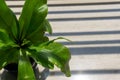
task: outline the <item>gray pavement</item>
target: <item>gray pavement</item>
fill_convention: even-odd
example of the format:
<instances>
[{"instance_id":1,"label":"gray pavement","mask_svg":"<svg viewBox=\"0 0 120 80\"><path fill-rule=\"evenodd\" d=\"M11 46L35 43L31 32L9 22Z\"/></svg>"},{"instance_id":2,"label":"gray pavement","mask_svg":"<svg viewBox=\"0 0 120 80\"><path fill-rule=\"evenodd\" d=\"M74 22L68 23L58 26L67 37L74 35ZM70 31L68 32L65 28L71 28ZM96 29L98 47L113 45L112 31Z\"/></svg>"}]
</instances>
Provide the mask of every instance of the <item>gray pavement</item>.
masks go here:
<instances>
[{"instance_id":1,"label":"gray pavement","mask_svg":"<svg viewBox=\"0 0 120 80\"><path fill-rule=\"evenodd\" d=\"M95 0L80 0L70 1L66 0L66 1L59 0L58 3L55 1L56 5L60 3L67 4L73 3L73 4L77 3L79 5L75 5L69 6L71 5L64 6L50 7L49 9L50 15L49 13L48 17L51 21L51 23L53 27L54 33L52 37L51 35L51 38L55 38L57 36L63 36L73 41L74 42L70 43L65 41L59 41L61 42L69 47L71 51L72 55L72 57L70 63L71 71L72 75L70 78L66 78L60 71L59 73L59 69L51 70L51 73L47 80L120 80L120 41L119 43L120 37L120 23L119 25L120 17L120 10L117 11L118 8L119 10L120 4L105 4L104 5L98 3L105 3L106 2L110 3L111 1L115 2L115 0L99 0L101 1ZM84 3L97 3L99 4L97 5L93 4L86 4ZM54 1L50 1L52 2L54 3ZM119 1L120 1L120 0L116 0Z\"/></svg>"}]
</instances>

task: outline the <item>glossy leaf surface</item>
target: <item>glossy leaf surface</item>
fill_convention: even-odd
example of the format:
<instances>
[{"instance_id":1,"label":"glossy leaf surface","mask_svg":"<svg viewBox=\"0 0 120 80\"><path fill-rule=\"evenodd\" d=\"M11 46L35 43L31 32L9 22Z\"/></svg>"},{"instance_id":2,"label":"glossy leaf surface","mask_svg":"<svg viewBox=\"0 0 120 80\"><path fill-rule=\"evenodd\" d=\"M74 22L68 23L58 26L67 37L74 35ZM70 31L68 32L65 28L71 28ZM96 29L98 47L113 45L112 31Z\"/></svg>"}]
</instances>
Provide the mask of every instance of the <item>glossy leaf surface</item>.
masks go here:
<instances>
[{"instance_id":1,"label":"glossy leaf surface","mask_svg":"<svg viewBox=\"0 0 120 80\"><path fill-rule=\"evenodd\" d=\"M45 35L46 27L46 25L44 21L40 26L39 29L38 29L34 32L30 34L30 35L26 37L27 39L27 40L31 41L34 45L39 44L43 42L48 41L48 39Z\"/></svg>"},{"instance_id":2,"label":"glossy leaf surface","mask_svg":"<svg viewBox=\"0 0 120 80\"><path fill-rule=\"evenodd\" d=\"M52 28L48 20L46 19L44 22L44 26L46 27L46 31L50 34L52 34Z\"/></svg>"},{"instance_id":3,"label":"glossy leaf surface","mask_svg":"<svg viewBox=\"0 0 120 80\"><path fill-rule=\"evenodd\" d=\"M44 20L46 16L48 11L47 6L47 0L26 0L26 1L23 8L22 13L19 20L21 30L21 34L23 38L30 35L32 33L38 29L39 29L40 26Z\"/></svg>"},{"instance_id":4,"label":"glossy leaf surface","mask_svg":"<svg viewBox=\"0 0 120 80\"><path fill-rule=\"evenodd\" d=\"M46 58L43 60L46 60L50 63L54 64L58 67L62 69L60 70L66 74L66 76L70 76L70 69L68 64L70 59L71 58L70 53L68 49L69 48L67 48L61 44L60 43L52 42L46 45L44 45L37 47L31 47L31 49L35 49L38 53L39 55L38 56L42 55L42 56ZM32 54L31 52L31 55L36 55L34 53Z\"/></svg>"},{"instance_id":5,"label":"glossy leaf surface","mask_svg":"<svg viewBox=\"0 0 120 80\"><path fill-rule=\"evenodd\" d=\"M25 52L26 51L22 50L20 52L20 56L18 68L18 73L19 77L18 75L18 80L36 80L35 77L31 64L28 57Z\"/></svg>"},{"instance_id":6,"label":"glossy leaf surface","mask_svg":"<svg viewBox=\"0 0 120 80\"><path fill-rule=\"evenodd\" d=\"M0 28L2 28L6 30L7 33L8 31L8 33L12 39L16 39L16 38L18 35L17 31L18 33L18 24L17 26L18 23L15 15L8 7L5 2L5 0L0 0Z\"/></svg>"},{"instance_id":7,"label":"glossy leaf surface","mask_svg":"<svg viewBox=\"0 0 120 80\"><path fill-rule=\"evenodd\" d=\"M9 36L5 30L4 29L0 29L0 43L8 44L8 43L12 42L9 37Z\"/></svg>"},{"instance_id":8,"label":"glossy leaf surface","mask_svg":"<svg viewBox=\"0 0 120 80\"><path fill-rule=\"evenodd\" d=\"M40 64L45 67L53 69L54 68L54 64L49 61L48 56L47 57L45 52L38 51L38 52L34 49L30 49L29 48L28 53L38 64Z\"/></svg>"},{"instance_id":9,"label":"glossy leaf surface","mask_svg":"<svg viewBox=\"0 0 120 80\"><path fill-rule=\"evenodd\" d=\"M25 0L25 4L24 4L22 12L18 21L15 15L7 5L5 2L5 0L0 0L0 69L1 69L8 64L13 63L18 63L18 76L17 80L36 80L29 58L29 57L34 59L36 62L37 63L45 67L52 69L54 68L54 65L61 69L62 72L65 73L66 76L70 76L69 59L70 61L71 55L69 49L63 45L59 43L58 43L54 41L60 39L64 39L66 38L61 37L55 38L57 39L49 40L49 39L45 34L45 32L49 32L47 33L52 34L52 30L51 26L49 22L46 18L48 11L47 0ZM69 41L70 40L66 39L67 40Z\"/></svg>"}]
</instances>

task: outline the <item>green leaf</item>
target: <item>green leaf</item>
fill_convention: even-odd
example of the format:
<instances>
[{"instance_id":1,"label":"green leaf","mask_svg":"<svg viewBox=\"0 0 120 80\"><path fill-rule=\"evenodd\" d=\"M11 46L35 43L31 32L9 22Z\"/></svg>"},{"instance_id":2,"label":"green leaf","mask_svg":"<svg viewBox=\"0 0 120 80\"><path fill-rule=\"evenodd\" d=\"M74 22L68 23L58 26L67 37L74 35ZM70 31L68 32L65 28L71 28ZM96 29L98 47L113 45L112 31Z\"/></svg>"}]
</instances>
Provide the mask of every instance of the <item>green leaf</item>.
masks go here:
<instances>
[{"instance_id":1,"label":"green leaf","mask_svg":"<svg viewBox=\"0 0 120 80\"><path fill-rule=\"evenodd\" d=\"M18 49L11 46L6 46L8 47L4 47L0 48L0 68L2 68L6 65L12 63L16 63L18 60Z\"/></svg>"},{"instance_id":2,"label":"green leaf","mask_svg":"<svg viewBox=\"0 0 120 80\"><path fill-rule=\"evenodd\" d=\"M27 56L25 51L23 50L20 51L20 56L18 68L18 73L19 77L18 75L18 80L37 80L35 78L34 71L33 70L30 62L28 56Z\"/></svg>"},{"instance_id":3,"label":"green leaf","mask_svg":"<svg viewBox=\"0 0 120 80\"><path fill-rule=\"evenodd\" d=\"M19 22L21 30L21 33L22 39L26 36L30 35L32 33L38 29L39 29L40 26L44 20L48 12L47 1L48 0L31 0L33 1L29 0L26 0L23 8L22 13L20 17Z\"/></svg>"},{"instance_id":4,"label":"green leaf","mask_svg":"<svg viewBox=\"0 0 120 80\"><path fill-rule=\"evenodd\" d=\"M58 37L52 40L49 41L52 42L53 42L60 39L63 39L69 41L70 42L72 41L68 39L63 37Z\"/></svg>"},{"instance_id":5,"label":"green leaf","mask_svg":"<svg viewBox=\"0 0 120 80\"><path fill-rule=\"evenodd\" d=\"M0 29L0 42L6 44L10 43L11 42L12 42L9 37L9 36L5 30L4 29Z\"/></svg>"},{"instance_id":6,"label":"green leaf","mask_svg":"<svg viewBox=\"0 0 120 80\"><path fill-rule=\"evenodd\" d=\"M52 34L52 28L48 20L46 19L44 22L44 24L46 28L46 30L50 33L48 34Z\"/></svg>"},{"instance_id":7,"label":"green leaf","mask_svg":"<svg viewBox=\"0 0 120 80\"><path fill-rule=\"evenodd\" d=\"M57 40L62 39L66 40L71 42L72 41L63 37L59 37L57 38L56 38L52 40L46 41L41 44L37 44L39 45L38 50L39 48L39 47L43 47L49 45L51 43L52 43Z\"/></svg>"},{"instance_id":8,"label":"green leaf","mask_svg":"<svg viewBox=\"0 0 120 80\"><path fill-rule=\"evenodd\" d=\"M40 29L38 29L34 32L30 34L30 35L25 38L30 41L34 44L34 45L42 43L49 40L47 36L46 38L45 34L44 36L46 29L44 22L43 22L39 28Z\"/></svg>"},{"instance_id":9,"label":"green leaf","mask_svg":"<svg viewBox=\"0 0 120 80\"><path fill-rule=\"evenodd\" d=\"M47 4L41 4L43 5L39 5L39 7L36 7L32 16L30 24L27 32L28 34L28 35L32 32L33 32L39 28L45 19L47 15L48 11L48 9ZM40 3L41 3L40 0L37 2Z\"/></svg>"},{"instance_id":10,"label":"green leaf","mask_svg":"<svg viewBox=\"0 0 120 80\"><path fill-rule=\"evenodd\" d=\"M60 70L66 74L66 76L70 76L70 69L68 64L71 57L70 54L71 56L69 49L61 44L59 43L50 43L49 45L44 48L47 49L53 52L51 53L57 57L52 56L54 57L51 58L55 58L56 62L55 65L59 67L60 68L62 69ZM53 63L55 62L54 59L50 61L54 62ZM61 63L60 64L58 63L57 62L57 61Z\"/></svg>"},{"instance_id":11,"label":"green leaf","mask_svg":"<svg viewBox=\"0 0 120 80\"><path fill-rule=\"evenodd\" d=\"M30 57L31 56L36 62L36 63L40 64L45 67L53 69L54 68L54 64L49 61L48 58L44 52L37 52L36 50L32 49L28 49L28 53Z\"/></svg>"},{"instance_id":12,"label":"green leaf","mask_svg":"<svg viewBox=\"0 0 120 80\"><path fill-rule=\"evenodd\" d=\"M0 48L7 46L5 47L9 46L13 47L12 46L14 47L14 45L16 45L10 38L10 37L4 29L0 29Z\"/></svg>"},{"instance_id":13,"label":"green leaf","mask_svg":"<svg viewBox=\"0 0 120 80\"><path fill-rule=\"evenodd\" d=\"M7 30L6 31L14 41L18 35L17 31L18 33L18 22L16 17L12 11L11 11L7 5L6 6L5 0L0 0L0 28Z\"/></svg>"},{"instance_id":14,"label":"green leaf","mask_svg":"<svg viewBox=\"0 0 120 80\"><path fill-rule=\"evenodd\" d=\"M34 32L30 34L30 35L26 37L27 39L28 40L32 42L34 44L39 44L45 42L49 40L48 37L45 36L45 31L47 30L51 35L52 33L52 29L48 21L49 20L44 20L42 24L40 25L39 29L38 29Z\"/></svg>"},{"instance_id":15,"label":"green leaf","mask_svg":"<svg viewBox=\"0 0 120 80\"><path fill-rule=\"evenodd\" d=\"M34 49L38 52L40 52L38 53L45 57L47 57L47 59L49 62L54 64L61 69L62 72L66 74L66 76L70 76L69 59L70 61L71 55L69 49L61 44L60 43L53 42L51 43L47 44L49 45L42 45L41 47L41 45L37 47L33 46L35 47L31 47L31 49ZM48 64L47 62L46 65Z\"/></svg>"}]
</instances>

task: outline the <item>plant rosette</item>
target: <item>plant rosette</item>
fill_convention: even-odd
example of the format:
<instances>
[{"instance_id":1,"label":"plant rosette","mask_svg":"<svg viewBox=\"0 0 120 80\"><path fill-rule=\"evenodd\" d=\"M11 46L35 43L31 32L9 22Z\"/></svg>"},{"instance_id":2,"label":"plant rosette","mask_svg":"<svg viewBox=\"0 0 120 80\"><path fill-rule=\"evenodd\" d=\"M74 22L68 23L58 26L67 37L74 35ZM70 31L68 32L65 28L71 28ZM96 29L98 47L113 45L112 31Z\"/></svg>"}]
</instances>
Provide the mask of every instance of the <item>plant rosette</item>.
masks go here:
<instances>
[{"instance_id":1,"label":"plant rosette","mask_svg":"<svg viewBox=\"0 0 120 80\"><path fill-rule=\"evenodd\" d=\"M55 42L58 39L64 39L61 37L57 38L53 40L49 40L49 38L44 34L47 32L50 34L52 34L52 30L51 26L49 22L46 18L48 11L47 0L25 0L21 14L18 20L13 12L7 5L5 1L6 0L0 0L0 69L4 68L6 65L16 63L18 66L18 75L17 80L36 80L34 71L33 70L29 57L31 57L36 63L41 65L46 68L53 69L54 69L54 66L57 66L68 78L70 75L69 61L71 57L71 55L69 49L61 43Z\"/></svg>"}]
</instances>

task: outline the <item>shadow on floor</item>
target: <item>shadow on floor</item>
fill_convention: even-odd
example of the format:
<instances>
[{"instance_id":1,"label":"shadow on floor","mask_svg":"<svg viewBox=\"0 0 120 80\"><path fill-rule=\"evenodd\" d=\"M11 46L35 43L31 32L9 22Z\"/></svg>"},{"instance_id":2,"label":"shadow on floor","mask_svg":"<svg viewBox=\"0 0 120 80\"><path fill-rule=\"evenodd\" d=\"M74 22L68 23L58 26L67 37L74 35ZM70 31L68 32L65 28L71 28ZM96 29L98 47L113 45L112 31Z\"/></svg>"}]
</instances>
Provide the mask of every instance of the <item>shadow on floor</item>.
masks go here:
<instances>
[{"instance_id":1,"label":"shadow on floor","mask_svg":"<svg viewBox=\"0 0 120 80\"><path fill-rule=\"evenodd\" d=\"M0 80L17 80L17 73L8 72L4 70L0 76Z\"/></svg>"},{"instance_id":2,"label":"shadow on floor","mask_svg":"<svg viewBox=\"0 0 120 80\"><path fill-rule=\"evenodd\" d=\"M70 50L73 56L74 55L93 55L102 54L100 55L105 54L120 54L120 46L114 46L106 47L102 46L104 47L78 47L70 48Z\"/></svg>"},{"instance_id":3,"label":"shadow on floor","mask_svg":"<svg viewBox=\"0 0 120 80\"><path fill-rule=\"evenodd\" d=\"M72 70L71 73L73 75L79 75L77 74L84 75L84 74L87 75L95 75L108 74L120 74L120 69L110 69L106 70L102 69L103 70ZM62 72L58 71L52 71L50 74L50 76L63 76L64 74Z\"/></svg>"},{"instance_id":4,"label":"shadow on floor","mask_svg":"<svg viewBox=\"0 0 120 80\"><path fill-rule=\"evenodd\" d=\"M45 34L48 36L81 36L92 35L90 36L95 35L107 35L116 34L120 34L120 30L115 30L117 31L100 31L86 32L62 32L64 33L60 32L62 33L58 32L60 33L57 32L52 34L53 35Z\"/></svg>"}]
</instances>

